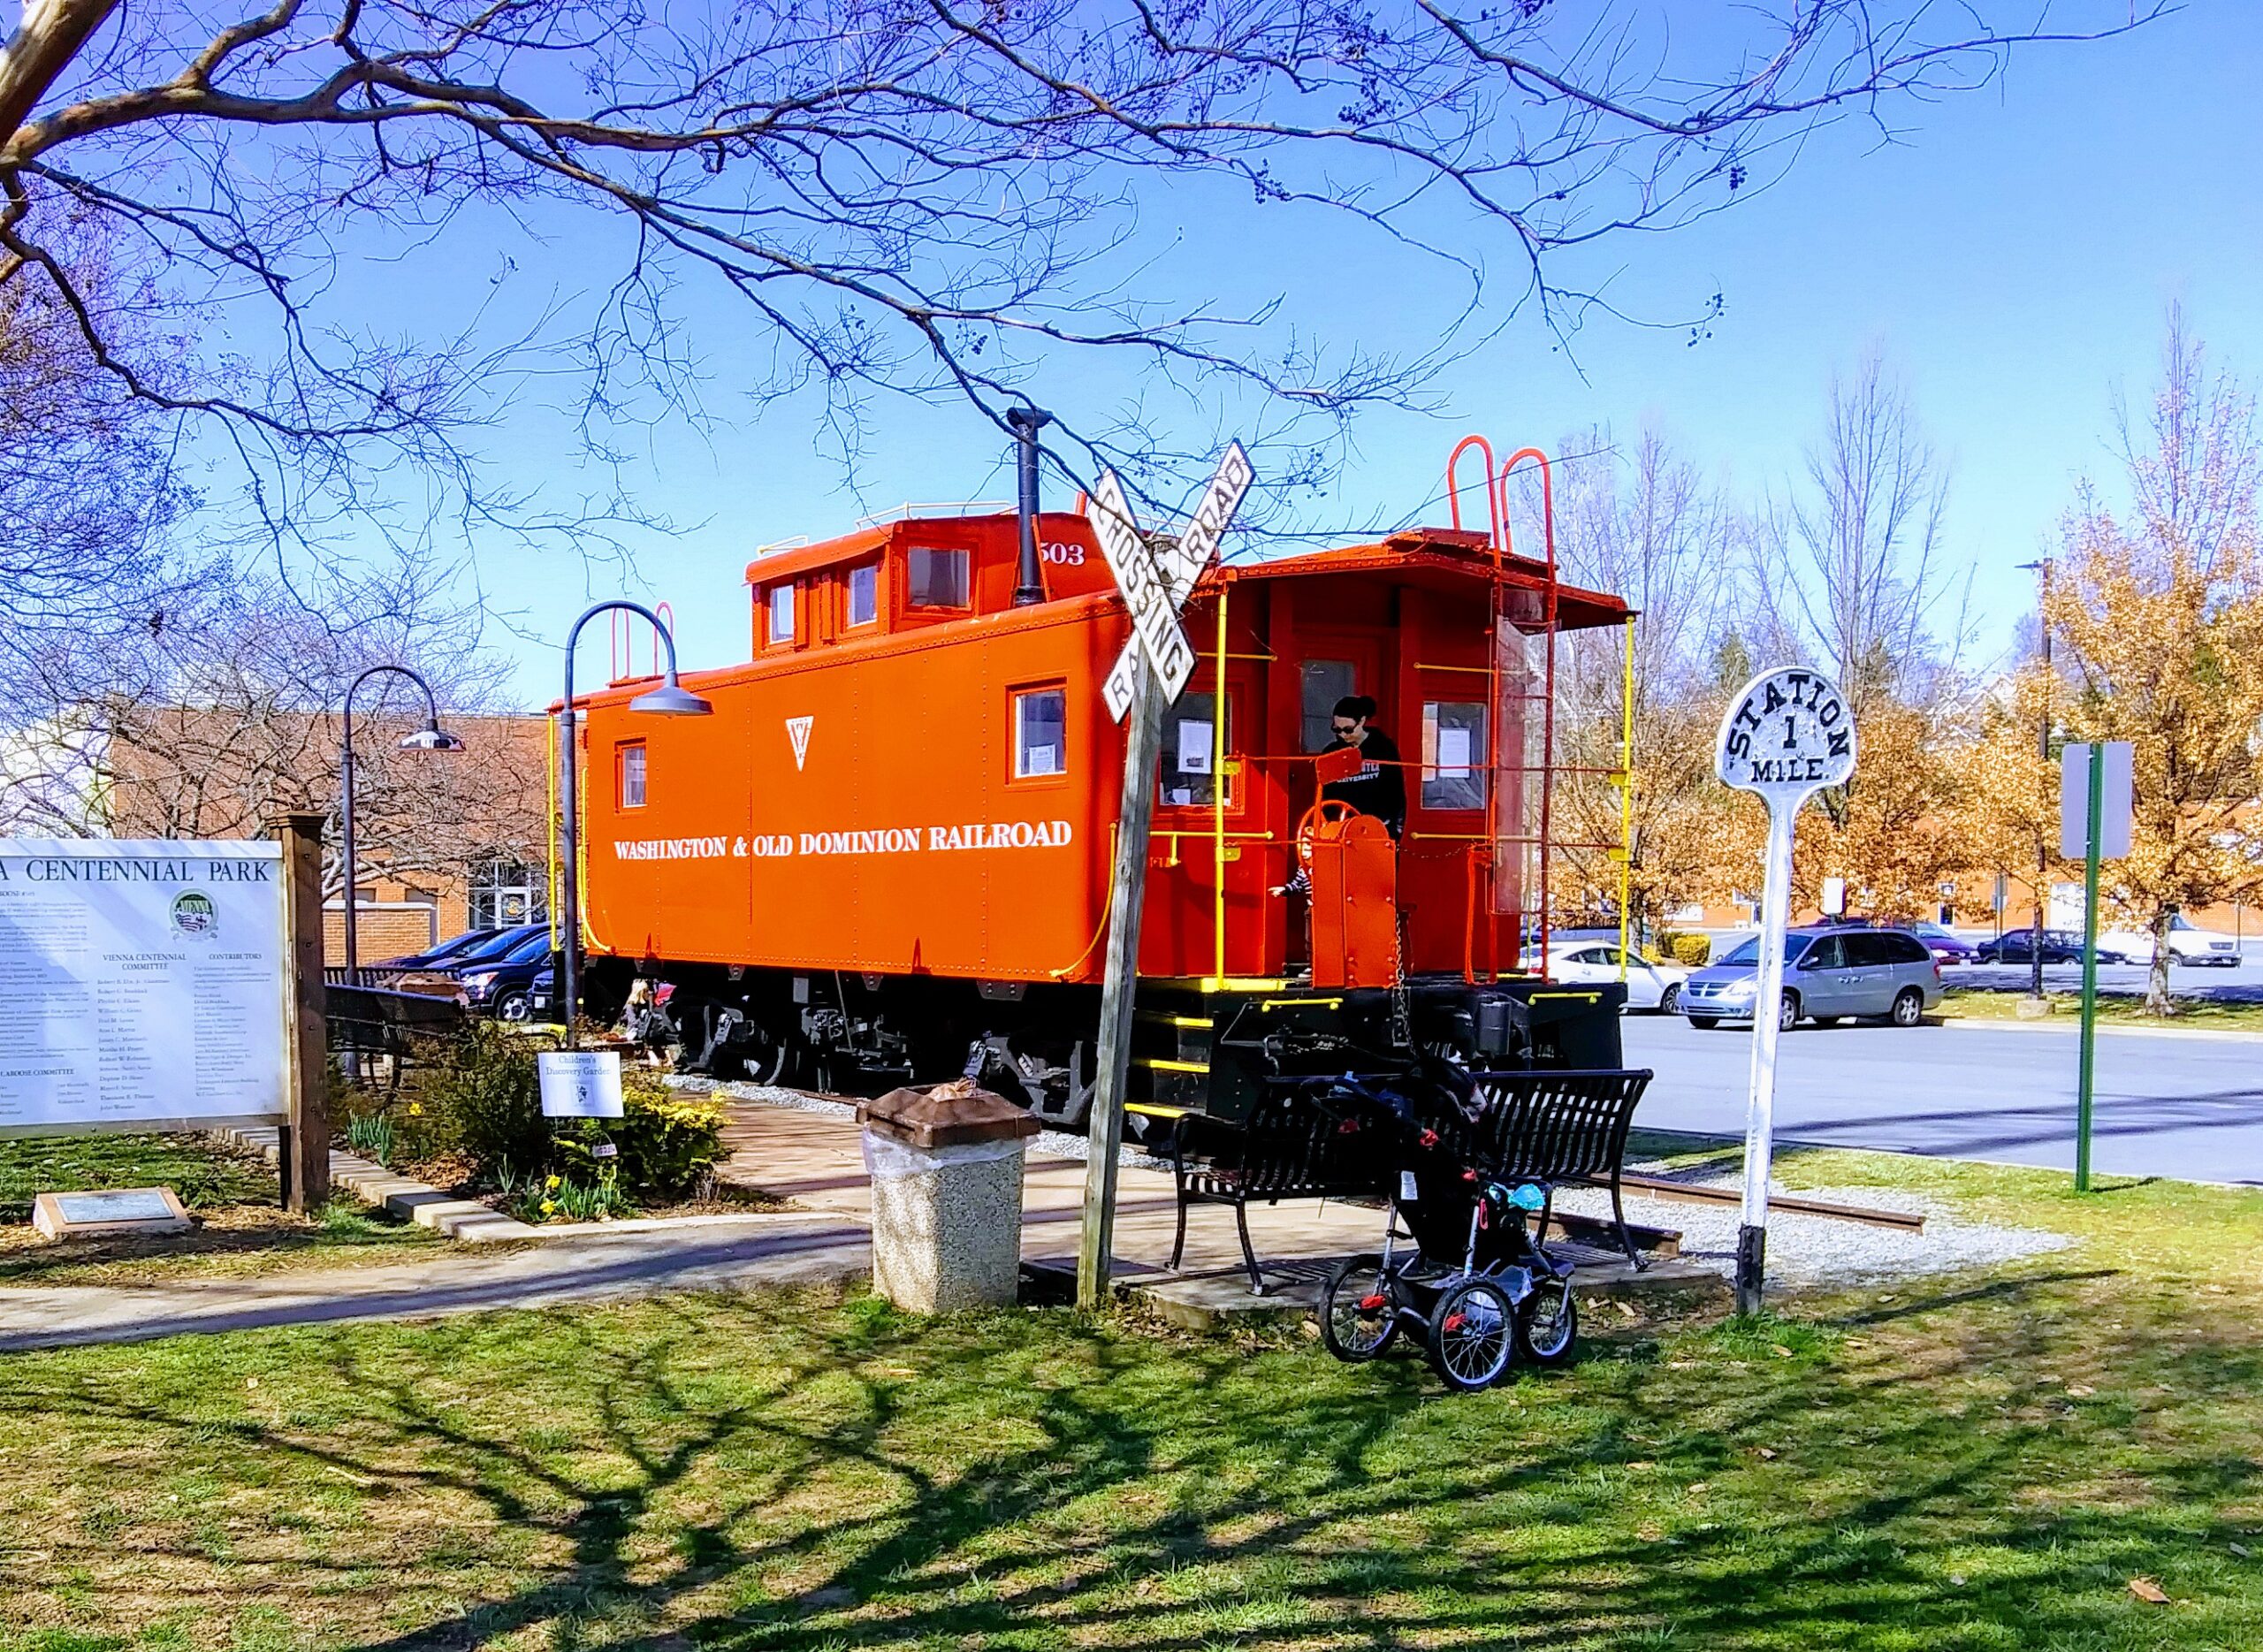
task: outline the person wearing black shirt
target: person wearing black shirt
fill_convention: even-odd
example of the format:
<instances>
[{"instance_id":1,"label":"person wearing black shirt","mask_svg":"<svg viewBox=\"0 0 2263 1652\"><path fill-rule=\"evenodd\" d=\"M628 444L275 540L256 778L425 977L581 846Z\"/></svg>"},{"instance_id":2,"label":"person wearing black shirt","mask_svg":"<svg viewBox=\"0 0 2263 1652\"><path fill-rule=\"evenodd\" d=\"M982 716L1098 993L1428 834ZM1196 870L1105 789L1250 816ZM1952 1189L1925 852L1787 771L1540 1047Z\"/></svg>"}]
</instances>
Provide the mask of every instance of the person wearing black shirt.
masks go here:
<instances>
[{"instance_id":1,"label":"person wearing black shirt","mask_svg":"<svg viewBox=\"0 0 2263 1652\"><path fill-rule=\"evenodd\" d=\"M1321 789L1321 800L1339 800L1362 813L1382 819L1395 843L1400 836L1406 808L1405 781L1398 748L1389 736L1368 724L1377 706L1368 697L1346 697L1337 702L1332 717L1333 738L1322 753L1356 749L1363 758L1359 772L1349 778L1327 783ZM1292 861L1292 877L1287 884L1272 887L1273 895L1311 894L1309 869Z\"/></svg>"},{"instance_id":2,"label":"person wearing black shirt","mask_svg":"<svg viewBox=\"0 0 2263 1652\"><path fill-rule=\"evenodd\" d=\"M1383 819L1395 842L1401 834L1406 811L1406 792L1399 750L1389 736L1368 724L1377 706L1371 697L1361 696L1341 698L1331 714L1333 739L1324 751L1332 752L1356 748L1363 759L1357 775L1326 784L1320 794L1323 800L1341 800L1359 811Z\"/></svg>"}]
</instances>

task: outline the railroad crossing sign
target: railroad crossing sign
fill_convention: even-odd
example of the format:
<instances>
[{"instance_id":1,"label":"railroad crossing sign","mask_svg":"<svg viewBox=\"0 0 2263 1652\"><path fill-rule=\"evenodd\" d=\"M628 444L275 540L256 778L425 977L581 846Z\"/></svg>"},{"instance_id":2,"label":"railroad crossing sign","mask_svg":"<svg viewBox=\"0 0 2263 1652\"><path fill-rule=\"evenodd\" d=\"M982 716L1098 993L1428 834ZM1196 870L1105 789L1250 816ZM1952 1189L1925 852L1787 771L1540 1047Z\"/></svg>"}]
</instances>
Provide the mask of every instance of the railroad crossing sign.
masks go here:
<instances>
[{"instance_id":1,"label":"railroad crossing sign","mask_svg":"<svg viewBox=\"0 0 2263 1652\"><path fill-rule=\"evenodd\" d=\"M1231 444L1183 535L1158 554L1137 528L1115 472L1102 473L1095 496L1095 527L1102 554L1132 615L1134 630L1104 682L1104 699L1114 719L1123 721L1130 710L1141 655L1148 660L1168 704L1176 703L1194 672L1195 654L1179 623L1179 614L1196 581L1215 556L1223 532L1254 477L1249 461L1238 441Z\"/></svg>"},{"instance_id":2,"label":"railroad crossing sign","mask_svg":"<svg viewBox=\"0 0 2263 1652\"><path fill-rule=\"evenodd\" d=\"M1735 1278L1738 1312L1756 1313L1762 1305L1768 1183L1772 1148L1772 1102L1780 1019L1794 822L1801 809L1816 792L1850 779L1855 762L1854 719L1839 689L1821 674L1788 666L1764 673L1747 683L1723 719L1718 736L1716 773L1730 787L1758 793L1768 805L1769 821L1756 986L1743 1199Z\"/></svg>"}]
</instances>

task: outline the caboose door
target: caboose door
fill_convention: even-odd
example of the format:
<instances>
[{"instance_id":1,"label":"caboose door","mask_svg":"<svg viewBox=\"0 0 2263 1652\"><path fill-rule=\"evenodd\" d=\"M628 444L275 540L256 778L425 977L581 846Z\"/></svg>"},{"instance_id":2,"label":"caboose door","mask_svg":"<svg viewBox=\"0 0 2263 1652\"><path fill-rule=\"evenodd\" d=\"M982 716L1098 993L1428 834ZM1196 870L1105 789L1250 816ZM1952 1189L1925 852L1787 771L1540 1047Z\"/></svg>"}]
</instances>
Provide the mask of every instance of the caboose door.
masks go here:
<instances>
[{"instance_id":1,"label":"caboose door","mask_svg":"<svg viewBox=\"0 0 2263 1652\"><path fill-rule=\"evenodd\" d=\"M1295 750L1307 756L1324 750L1332 741L1332 708L1343 697L1364 695L1376 699L1375 725L1389 731L1391 706L1382 642L1371 633L1300 628L1296 636L1300 714ZM1292 831L1316 800L1317 790L1308 765L1290 765L1288 825ZM1292 921L1284 937L1289 962L1305 963L1311 957L1308 924Z\"/></svg>"},{"instance_id":2,"label":"caboose door","mask_svg":"<svg viewBox=\"0 0 2263 1652\"><path fill-rule=\"evenodd\" d=\"M1340 698L1358 694L1376 699L1375 724L1390 732L1391 707L1379 641L1374 636L1326 631L1300 631L1297 639L1302 656L1299 671L1301 722L1299 750L1310 755L1326 749L1331 739L1332 708Z\"/></svg>"}]
</instances>

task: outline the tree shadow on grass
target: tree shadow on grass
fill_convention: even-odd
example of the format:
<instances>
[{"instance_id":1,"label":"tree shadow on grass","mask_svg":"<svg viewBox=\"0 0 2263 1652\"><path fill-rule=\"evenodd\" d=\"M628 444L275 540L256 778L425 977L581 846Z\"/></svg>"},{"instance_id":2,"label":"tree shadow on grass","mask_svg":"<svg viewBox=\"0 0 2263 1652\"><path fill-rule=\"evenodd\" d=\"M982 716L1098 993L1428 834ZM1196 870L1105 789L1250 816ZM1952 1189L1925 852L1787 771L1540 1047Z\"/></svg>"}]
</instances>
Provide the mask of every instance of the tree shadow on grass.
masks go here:
<instances>
[{"instance_id":1,"label":"tree shadow on grass","mask_svg":"<svg viewBox=\"0 0 2263 1652\"><path fill-rule=\"evenodd\" d=\"M1573 1370L1469 1398L1448 1398L1411 1359L1347 1368L1306 1345L1142 1339L1063 1314L1000 1313L922 1326L866 1301L783 1295L670 1298L629 1309L503 1315L370 1337L342 1330L293 1334L337 1359L355 1412L347 1426L232 1425L232 1456L327 1473L458 1515L451 1542L509 1564L507 1588L432 1587L431 1567L411 1552L385 1587L413 1625L352 1641L363 1652L516 1644L834 1652L868 1648L1252 1648L1453 1646L2084 1647L2157 1643L2123 1580L2161 1575L2188 1604L2174 1622L2198 1644L2245 1644L2263 1624L2263 1590L2189 1562L2229 1509L2253 1506L2262 1356L2245 1327L2194 1327L2165 1301L2118 1295L2111 1275L2062 1271L1951 1290L1833 1325L1749 1325L1602 1340ZM62 1401L133 1435L176 1441L206 1425L170 1398L86 1393ZM2127 1335L2101 1336L2100 1311L2121 1313ZM516 1405L478 1396L520 1382Z\"/></svg>"}]
</instances>

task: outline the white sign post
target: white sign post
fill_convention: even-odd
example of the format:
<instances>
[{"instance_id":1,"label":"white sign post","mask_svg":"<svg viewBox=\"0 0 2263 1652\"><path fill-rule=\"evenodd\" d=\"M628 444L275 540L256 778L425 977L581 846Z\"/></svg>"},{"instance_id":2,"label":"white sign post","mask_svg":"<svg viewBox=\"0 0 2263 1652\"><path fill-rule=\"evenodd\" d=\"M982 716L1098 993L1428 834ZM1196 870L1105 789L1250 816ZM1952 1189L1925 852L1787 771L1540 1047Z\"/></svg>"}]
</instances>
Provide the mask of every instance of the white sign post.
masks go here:
<instances>
[{"instance_id":1,"label":"white sign post","mask_svg":"<svg viewBox=\"0 0 2263 1652\"><path fill-rule=\"evenodd\" d=\"M38 1133L124 1127L195 1129L224 1123L268 1122L288 1113L291 982L286 932L284 846L268 841L0 839L0 1134Z\"/></svg>"},{"instance_id":2,"label":"white sign post","mask_svg":"<svg viewBox=\"0 0 2263 1652\"><path fill-rule=\"evenodd\" d=\"M1776 1060L1782 1024L1784 955L1788 917L1794 831L1798 811L1817 791L1847 781L1856 761L1853 717L1837 687L1819 673L1788 666L1764 673L1745 686L1725 717L1718 737L1717 773L1727 786L1760 794L1769 811L1750 1070L1748 1136L1735 1283L1738 1313L1756 1313L1762 1306Z\"/></svg>"},{"instance_id":3,"label":"white sign post","mask_svg":"<svg viewBox=\"0 0 2263 1652\"><path fill-rule=\"evenodd\" d=\"M1115 474L1104 472L1094 492L1094 526L1102 553L1132 613L1134 635L1118 656L1104 684L1104 702L1116 721L1130 719L1109 901L1109 922L1094 1086L1088 1117L1088 1147L1078 1270L1078 1306L1097 1308L1108 1297L1122 1117L1129 1067L1139 931L1162 710L1179 697L1194 671L1195 655L1178 616L1196 582L1215 556L1222 534L1253 477L1248 459L1238 442L1231 445L1177 545L1158 556L1137 528Z\"/></svg>"}]
</instances>

